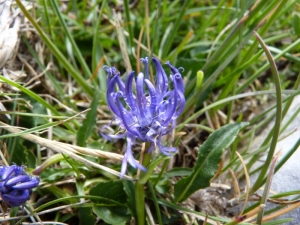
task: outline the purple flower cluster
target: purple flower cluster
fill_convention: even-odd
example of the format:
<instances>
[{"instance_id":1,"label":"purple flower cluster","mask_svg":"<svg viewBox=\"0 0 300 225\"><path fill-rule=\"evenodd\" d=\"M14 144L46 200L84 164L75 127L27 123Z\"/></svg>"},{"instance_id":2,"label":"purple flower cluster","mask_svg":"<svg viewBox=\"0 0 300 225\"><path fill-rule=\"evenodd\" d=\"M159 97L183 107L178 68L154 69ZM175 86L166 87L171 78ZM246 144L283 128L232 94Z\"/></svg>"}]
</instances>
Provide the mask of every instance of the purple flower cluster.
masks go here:
<instances>
[{"instance_id":1,"label":"purple flower cluster","mask_svg":"<svg viewBox=\"0 0 300 225\"><path fill-rule=\"evenodd\" d=\"M176 152L176 148L163 146L162 137L172 131L176 124L176 119L183 110L185 105L184 88L183 80L179 70L173 66L168 62L166 63L169 67L171 71L170 79L169 80L161 64L156 58L152 58L156 71L156 79L154 85L150 80L148 62L148 58L141 59L145 67L145 74L139 73L136 77L134 71L129 73L125 82L120 77L120 73L113 67L104 67L108 73L107 80L107 101L109 108L114 115L114 119L121 130L120 134L114 135L103 134L103 129L110 125L104 126L101 130L102 136L109 140L127 137L127 147L122 164L121 173L121 177L125 174L128 162L133 168L138 168L145 171L146 169L135 160L132 153L132 146L138 141L151 143L148 151L152 151L157 146L162 153L166 155Z\"/></svg>"},{"instance_id":2,"label":"purple flower cluster","mask_svg":"<svg viewBox=\"0 0 300 225\"><path fill-rule=\"evenodd\" d=\"M4 166L0 165L0 193L2 200L12 207L19 206L25 203L29 198L31 193L31 189L37 187L39 184L39 177L33 176L28 175L25 171L23 166L11 165L13 166Z\"/></svg>"}]
</instances>

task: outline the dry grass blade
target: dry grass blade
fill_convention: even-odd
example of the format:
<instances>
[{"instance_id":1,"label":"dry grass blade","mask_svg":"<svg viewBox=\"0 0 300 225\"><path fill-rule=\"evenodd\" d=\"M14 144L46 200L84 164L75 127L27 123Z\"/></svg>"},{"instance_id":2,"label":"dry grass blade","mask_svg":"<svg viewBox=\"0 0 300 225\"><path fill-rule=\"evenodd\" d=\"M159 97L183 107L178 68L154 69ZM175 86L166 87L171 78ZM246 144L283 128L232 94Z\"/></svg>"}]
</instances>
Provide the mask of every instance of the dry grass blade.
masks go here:
<instances>
[{"instance_id":1,"label":"dry grass blade","mask_svg":"<svg viewBox=\"0 0 300 225\"><path fill-rule=\"evenodd\" d=\"M129 57L127 53L126 43L123 35L122 28L121 28L118 16L118 15L113 9L113 15L115 23L116 31L117 29L118 38L121 50L127 73L130 73L132 71L132 67L130 62Z\"/></svg>"},{"instance_id":2,"label":"dry grass blade","mask_svg":"<svg viewBox=\"0 0 300 225\"><path fill-rule=\"evenodd\" d=\"M111 153L99 150L90 149L86 148L83 148L55 141L50 140L31 134L21 134L20 137L45 147L54 151L60 153L64 154L76 160L81 162L87 166L91 166L100 169L117 176L121 176L119 172L104 166L98 164L88 160L85 158L78 155L79 154L88 154L92 156L102 157L104 158L116 160L122 160L123 156L115 153ZM14 127L4 123L0 121L0 125L4 129L12 133L18 133L22 131ZM124 178L129 180L133 180L133 178L125 175Z\"/></svg>"},{"instance_id":3,"label":"dry grass blade","mask_svg":"<svg viewBox=\"0 0 300 225\"><path fill-rule=\"evenodd\" d=\"M184 213L193 217L199 219L203 221L205 221L210 224L214 225L218 225L218 222L211 219L207 218L207 214L206 216L200 216L199 214L191 213L193 212L184 211Z\"/></svg>"},{"instance_id":4,"label":"dry grass blade","mask_svg":"<svg viewBox=\"0 0 300 225\"><path fill-rule=\"evenodd\" d=\"M269 221L278 217L284 215L289 212L299 207L300 207L300 201L298 201L298 202L292 205L290 205L287 207L281 210L279 210L272 214L267 216L263 217L263 222Z\"/></svg>"},{"instance_id":5,"label":"dry grass blade","mask_svg":"<svg viewBox=\"0 0 300 225\"><path fill-rule=\"evenodd\" d=\"M18 220L30 217L34 215L34 216L38 216L53 212L61 210L74 206L79 206L84 204L88 201L83 201L85 202L81 202L73 204L65 205L49 209L36 213L27 215L26 216L8 217L0 217L0 221L5 221ZM33 223L36 224L53 224L53 222L50 223L44 222L40 223ZM66 224L64 223L54 222L56 223L54 224ZM24 224L23 222L22 224Z\"/></svg>"},{"instance_id":6,"label":"dry grass blade","mask_svg":"<svg viewBox=\"0 0 300 225\"><path fill-rule=\"evenodd\" d=\"M150 208L148 204L145 204L146 212L147 214L151 225L155 225L156 223L155 222L152 214Z\"/></svg>"},{"instance_id":7,"label":"dry grass blade","mask_svg":"<svg viewBox=\"0 0 300 225\"><path fill-rule=\"evenodd\" d=\"M230 168L229 170L230 174L231 174L233 186L235 194L235 198L238 199L239 199L240 195L240 191L239 184L237 178L234 173Z\"/></svg>"},{"instance_id":8,"label":"dry grass blade","mask_svg":"<svg viewBox=\"0 0 300 225\"><path fill-rule=\"evenodd\" d=\"M232 225L239 224L241 222L245 222L253 219L256 218L258 213L263 209L264 209L266 205L260 205L257 207L245 214L237 217L237 218L230 222L225 224L226 225Z\"/></svg>"},{"instance_id":9,"label":"dry grass blade","mask_svg":"<svg viewBox=\"0 0 300 225\"><path fill-rule=\"evenodd\" d=\"M145 12L146 28L147 44L147 46L149 50L149 51L151 50L150 41L150 35L149 26L150 28L149 23L149 7L148 0L145 0ZM148 52L149 55L151 55L151 53L152 52Z\"/></svg>"},{"instance_id":10,"label":"dry grass blade","mask_svg":"<svg viewBox=\"0 0 300 225\"><path fill-rule=\"evenodd\" d=\"M5 1L1 3L0 7L0 22L1 20L0 27L0 68L1 68L6 65L7 62L13 58L16 52L16 46L18 42L18 34L20 26L20 20L21 20L19 16L12 14L13 10L11 6L12 1Z\"/></svg>"},{"instance_id":11,"label":"dry grass blade","mask_svg":"<svg viewBox=\"0 0 300 225\"><path fill-rule=\"evenodd\" d=\"M141 70L140 67L140 62L141 46L142 39L143 35L144 27L143 25L142 28L141 28L138 40L137 49L136 66L137 64L137 74L139 74Z\"/></svg>"},{"instance_id":12,"label":"dry grass blade","mask_svg":"<svg viewBox=\"0 0 300 225\"><path fill-rule=\"evenodd\" d=\"M92 75L89 79L90 83L94 78L95 80L95 78L97 75L99 70L103 65L105 61L105 57L103 55L102 57L97 65L97 66Z\"/></svg>"},{"instance_id":13,"label":"dry grass blade","mask_svg":"<svg viewBox=\"0 0 300 225\"><path fill-rule=\"evenodd\" d=\"M150 49L148 49L145 45L141 43L142 42L134 38L133 41L149 54L150 53ZM108 16L104 14L103 13L103 17L109 21L113 26L116 26L116 23L112 20L110 20ZM123 32L125 36L129 36L129 33L128 32L124 30ZM161 60L159 56L155 54L151 54L155 57L160 60Z\"/></svg>"},{"instance_id":14,"label":"dry grass blade","mask_svg":"<svg viewBox=\"0 0 300 225\"><path fill-rule=\"evenodd\" d=\"M5 107L2 103L1 101L0 103L0 111L7 111ZM8 114L3 114L10 120L11 120L11 116Z\"/></svg>"},{"instance_id":15,"label":"dry grass blade","mask_svg":"<svg viewBox=\"0 0 300 225\"><path fill-rule=\"evenodd\" d=\"M245 200L243 206L243 207L240 214L241 215L245 209L247 205L247 201L249 196L250 184L250 180L246 165L245 164L245 163L241 155L237 152L236 153L236 154L239 158L242 164L245 174L245 176L247 188L245 196Z\"/></svg>"},{"instance_id":16,"label":"dry grass blade","mask_svg":"<svg viewBox=\"0 0 300 225\"><path fill-rule=\"evenodd\" d=\"M266 184L265 186L263 195L261 199L261 204L266 204L267 200L268 200L268 196L270 189L272 181L273 176L275 171L275 167L278 160L281 154L281 151L279 151L275 156L271 165L270 171L269 172L269 176L268 174ZM263 210L258 214L257 221L259 223L261 223L263 219L264 210Z\"/></svg>"},{"instance_id":17,"label":"dry grass blade","mask_svg":"<svg viewBox=\"0 0 300 225\"><path fill-rule=\"evenodd\" d=\"M60 144L60 145L62 144L64 146L68 146L74 149L79 153L83 154L84 155L88 155L103 158L107 159L111 159L119 161L122 161L123 159L123 155L118 154L104 151L100 150L93 149L77 146L69 144L62 143L60 142L56 142Z\"/></svg>"},{"instance_id":18,"label":"dry grass blade","mask_svg":"<svg viewBox=\"0 0 300 225\"><path fill-rule=\"evenodd\" d=\"M3 162L5 166L9 166L9 165L5 157L2 152L2 150L0 150L0 155L1 159ZM6 145L5 144L5 146L6 146Z\"/></svg>"}]
</instances>

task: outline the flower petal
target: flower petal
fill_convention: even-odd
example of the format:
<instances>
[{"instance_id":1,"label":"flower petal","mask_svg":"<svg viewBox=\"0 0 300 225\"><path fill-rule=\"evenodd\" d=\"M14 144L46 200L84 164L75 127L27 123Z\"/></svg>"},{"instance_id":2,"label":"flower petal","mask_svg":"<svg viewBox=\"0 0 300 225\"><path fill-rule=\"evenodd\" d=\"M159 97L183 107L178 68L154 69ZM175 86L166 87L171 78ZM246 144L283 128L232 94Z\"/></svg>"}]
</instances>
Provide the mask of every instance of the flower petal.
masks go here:
<instances>
[{"instance_id":1,"label":"flower petal","mask_svg":"<svg viewBox=\"0 0 300 225\"><path fill-rule=\"evenodd\" d=\"M180 101L180 105L177 109L174 115L173 119L175 119L181 114L184 109L185 105L186 101L185 103L185 98L182 92L178 91L177 94L179 97Z\"/></svg>"},{"instance_id":2,"label":"flower petal","mask_svg":"<svg viewBox=\"0 0 300 225\"><path fill-rule=\"evenodd\" d=\"M184 92L184 84L181 74L177 73L174 75L173 76L173 82L177 84L177 86L178 90L182 92L183 94Z\"/></svg>"},{"instance_id":3,"label":"flower petal","mask_svg":"<svg viewBox=\"0 0 300 225\"><path fill-rule=\"evenodd\" d=\"M111 123L107 125L105 125L102 127L101 128L99 132L103 138L104 138L110 141L113 141L113 139L119 139L124 138L127 134L127 132L125 132L121 134L117 135L109 134L105 134L103 131L103 130L111 125Z\"/></svg>"},{"instance_id":4,"label":"flower petal","mask_svg":"<svg viewBox=\"0 0 300 225\"><path fill-rule=\"evenodd\" d=\"M130 114L131 113L126 111L121 103L119 98L123 96L118 94L120 94L118 91L117 96L117 98L116 99L118 108L121 113L120 112L120 117L122 120L124 126L128 132L135 136L140 137L143 141L143 137L139 131L135 129L132 129L130 124L132 123L132 119L130 120L129 118ZM128 123L129 121L129 125Z\"/></svg>"},{"instance_id":5,"label":"flower petal","mask_svg":"<svg viewBox=\"0 0 300 225\"><path fill-rule=\"evenodd\" d=\"M156 60L153 56L152 60L156 69L156 81L155 83L156 87L156 91L158 94L159 95L163 96L166 92L168 88L168 80L165 72L157 58Z\"/></svg>"},{"instance_id":6,"label":"flower petal","mask_svg":"<svg viewBox=\"0 0 300 225\"><path fill-rule=\"evenodd\" d=\"M27 189L20 191L19 190L15 190L8 194L5 194L1 195L2 199L7 202L8 202L10 206L19 206L24 203L28 200L30 195L30 191Z\"/></svg>"},{"instance_id":7,"label":"flower petal","mask_svg":"<svg viewBox=\"0 0 300 225\"><path fill-rule=\"evenodd\" d=\"M147 86L147 87L149 91L151 102L150 107L150 111L153 117L154 115L155 117L156 112L157 102L157 97L155 89L151 82L147 79L144 80L144 81Z\"/></svg>"},{"instance_id":8,"label":"flower petal","mask_svg":"<svg viewBox=\"0 0 300 225\"><path fill-rule=\"evenodd\" d=\"M170 68L173 74L179 73L180 74L177 68L176 68L168 61L164 64L167 64Z\"/></svg>"},{"instance_id":9,"label":"flower petal","mask_svg":"<svg viewBox=\"0 0 300 225\"><path fill-rule=\"evenodd\" d=\"M177 84L176 82L172 83L174 84L174 89L172 95L171 94L168 100L168 106L167 111L166 118L162 125L164 126L165 125L169 124L169 123L173 117L173 116L175 113L177 106Z\"/></svg>"},{"instance_id":10,"label":"flower petal","mask_svg":"<svg viewBox=\"0 0 300 225\"><path fill-rule=\"evenodd\" d=\"M22 182L30 181L31 177L30 176L26 174L27 175L21 175L14 177L11 178L7 180L4 184L5 187L9 187L15 185L19 183L24 183Z\"/></svg>"},{"instance_id":11,"label":"flower petal","mask_svg":"<svg viewBox=\"0 0 300 225\"><path fill-rule=\"evenodd\" d=\"M128 163L127 160L127 155L125 154L122 161L121 169L120 174L120 178L123 178L126 172Z\"/></svg>"},{"instance_id":12,"label":"flower petal","mask_svg":"<svg viewBox=\"0 0 300 225\"><path fill-rule=\"evenodd\" d=\"M120 77L120 73L119 73L115 76L117 76L117 82L120 92L121 90L124 94L125 92L125 85L121 78Z\"/></svg>"},{"instance_id":13,"label":"flower petal","mask_svg":"<svg viewBox=\"0 0 300 225\"><path fill-rule=\"evenodd\" d=\"M171 152L172 153L177 152L177 149L174 147L167 147L163 146L160 142L160 141L159 139L156 143L159 148L159 149L164 155L168 156L172 156Z\"/></svg>"},{"instance_id":14,"label":"flower petal","mask_svg":"<svg viewBox=\"0 0 300 225\"><path fill-rule=\"evenodd\" d=\"M134 168L138 168L143 171L147 171L147 169L142 165L137 162L133 156L132 151L132 147L134 143L134 136L133 138L130 134L127 138L127 142L126 151L124 155L124 157L122 162L121 171L121 175L119 176L123 177L125 175L127 167L127 163L128 163Z\"/></svg>"},{"instance_id":15,"label":"flower petal","mask_svg":"<svg viewBox=\"0 0 300 225\"><path fill-rule=\"evenodd\" d=\"M117 79L117 76L115 76L109 81L108 85L107 92L106 96L108 105L110 109L116 116L120 117L120 112L118 108L115 103L115 92L114 90Z\"/></svg>"},{"instance_id":16,"label":"flower petal","mask_svg":"<svg viewBox=\"0 0 300 225\"><path fill-rule=\"evenodd\" d=\"M37 187L39 184L39 177L32 177L30 181L25 182L17 184L12 187L13 188L16 190L20 190L31 189Z\"/></svg>"},{"instance_id":17,"label":"flower petal","mask_svg":"<svg viewBox=\"0 0 300 225\"><path fill-rule=\"evenodd\" d=\"M154 142L150 142L150 146L148 150L146 151L149 153L150 153L154 150L155 146Z\"/></svg>"},{"instance_id":18,"label":"flower petal","mask_svg":"<svg viewBox=\"0 0 300 225\"><path fill-rule=\"evenodd\" d=\"M137 77L136 86L137 97L136 99L140 117L139 120L139 125L140 123L141 127L144 127L149 124L149 120L148 119L150 115L148 115L149 112L147 107L147 103L144 91L144 77L143 73L139 73Z\"/></svg>"},{"instance_id":19,"label":"flower petal","mask_svg":"<svg viewBox=\"0 0 300 225\"><path fill-rule=\"evenodd\" d=\"M133 70L130 74L129 72L126 82L125 87L125 95L126 99L125 100L133 112L137 114L137 110L136 99L135 95L133 94L133 90L132 86L135 72Z\"/></svg>"},{"instance_id":20,"label":"flower petal","mask_svg":"<svg viewBox=\"0 0 300 225\"><path fill-rule=\"evenodd\" d=\"M104 68L107 72L107 85L116 72L116 70L113 66L112 68L108 66L103 66L103 70Z\"/></svg>"},{"instance_id":21,"label":"flower petal","mask_svg":"<svg viewBox=\"0 0 300 225\"><path fill-rule=\"evenodd\" d=\"M149 71L148 65L149 63L148 57L144 57L146 58L141 58L140 61L144 63L145 71L146 79L150 80Z\"/></svg>"},{"instance_id":22,"label":"flower petal","mask_svg":"<svg viewBox=\"0 0 300 225\"><path fill-rule=\"evenodd\" d=\"M5 180L7 179L14 173L15 175L19 175L24 174L24 170L22 166L13 165L8 167L7 167L2 174L1 178L3 179L1 180Z\"/></svg>"},{"instance_id":23,"label":"flower petal","mask_svg":"<svg viewBox=\"0 0 300 225\"><path fill-rule=\"evenodd\" d=\"M1 180L6 180L14 171L17 166L15 165L14 165L7 167L7 168L4 172L1 177L3 179Z\"/></svg>"}]
</instances>

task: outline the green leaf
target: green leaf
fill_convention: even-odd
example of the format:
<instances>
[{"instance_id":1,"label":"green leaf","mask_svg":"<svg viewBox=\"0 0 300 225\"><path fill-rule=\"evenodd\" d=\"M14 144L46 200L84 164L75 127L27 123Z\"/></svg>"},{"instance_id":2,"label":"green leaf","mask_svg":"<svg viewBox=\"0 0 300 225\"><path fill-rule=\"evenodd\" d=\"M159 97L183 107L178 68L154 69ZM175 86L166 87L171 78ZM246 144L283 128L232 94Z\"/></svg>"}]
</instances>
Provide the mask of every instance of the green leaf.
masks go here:
<instances>
[{"instance_id":1,"label":"green leaf","mask_svg":"<svg viewBox=\"0 0 300 225\"><path fill-rule=\"evenodd\" d=\"M30 104L32 104L32 112L35 114L47 115L47 112L44 106L38 102L34 101ZM48 121L41 117L33 117L34 122L34 126L42 125L46 123Z\"/></svg>"},{"instance_id":2,"label":"green leaf","mask_svg":"<svg viewBox=\"0 0 300 225\"><path fill-rule=\"evenodd\" d=\"M93 208L94 213L108 224L125 224L130 217L127 207L125 204L127 201L127 197L123 187L123 180L119 180L115 181L111 181L103 183L100 183L96 186L90 190L90 195L106 198L102 200L91 200L96 203Z\"/></svg>"},{"instance_id":3,"label":"green leaf","mask_svg":"<svg viewBox=\"0 0 300 225\"><path fill-rule=\"evenodd\" d=\"M196 164L191 175L187 177L180 180L176 183L174 193L176 202L181 202L188 198L192 194L196 191L202 188L209 187L210 185L210 181L214 176L218 168L218 165L221 159L221 156L225 148L227 148L236 138L240 130L249 123L243 122L241 123L229 124L212 133L199 149L197 160Z\"/></svg>"},{"instance_id":4,"label":"green leaf","mask_svg":"<svg viewBox=\"0 0 300 225\"><path fill-rule=\"evenodd\" d=\"M171 177L180 176L187 176L191 175L192 171L192 169L190 168L174 168L172 169L167 172L165 172L167 173L163 176L169 178Z\"/></svg>"},{"instance_id":5,"label":"green leaf","mask_svg":"<svg viewBox=\"0 0 300 225\"><path fill-rule=\"evenodd\" d=\"M135 190L134 183L132 181L126 180L124 178L123 182L124 188L125 193L126 191L127 196L127 200L129 209L131 213L134 217L136 217L135 212L136 214L135 199Z\"/></svg>"},{"instance_id":6,"label":"green leaf","mask_svg":"<svg viewBox=\"0 0 300 225\"><path fill-rule=\"evenodd\" d=\"M27 151L27 167L31 168L35 168L37 165L37 159L35 154L31 151Z\"/></svg>"},{"instance_id":7,"label":"green leaf","mask_svg":"<svg viewBox=\"0 0 300 225\"><path fill-rule=\"evenodd\" d=\"M65 177L70 176L74 176L75 174L72 168L48 168L44 170L40 175L43 181L52 182L54 182L59 180Z\"/></svg>"},{"instance_id":8,"label":"green leaf","mask_svg":"<svg viewBox=\"0 0 300 225\"><path fill-rule=\"evenodd\" d=\"M45 188L45 190L53 195L57 198L59 199L60 198L65 198L67 199L64 199L64 202L69 204L74 203L77 201L75 198L72 198L72 194L73 194L73 190L66 188L65 187L62 192L62 189L60 187L53 185ZM71 198L68 198L66 197L71 197Z\"/></svg>"},{"instance_id":9,"label":"green leaf","mask_svg":"<svg viewBox=\"0 0 300 225\"><path fill-rule=\"evenodd\" d=\"M147 172L140 175L139 181L138 182L142 184L145 184L149 178L153 173L154 169L157 168L158 164L159 164L170 157L167 156L161 155L157 157L152 160L150 164L147 168Z\"/></svg>"},{"instance_id":10,"label":"green leaf","mask_svg":"<svg viewBox=\"0 0 300 225\"><path fill-rule=\"evenodd\" d=\"M79 225L94 225L96 222L95 216L93 214L91 208L87 207L82 207L78 209Z\"/></svg>"},{"instance_id":11,"label":"green leaf","mask_svg":"<svg viewBox=\"0 0 300 225\"><path fill-rule=\"evenodd\" d=\"M91 187L90 194L91 195L101 197L111 200L115 201L117 203L121 203L117 206L124 205L124 203L126 203L127 196L123 188L123 185L122 180L117 180L115 181L103 182L92 188ZM97 203L99 203L108 205L112 206L116 206L118 204L112 204L112 202L110 201L100 200L102 201L97 200L93 200Z\"/></svg>"},{"instance_id":12,"label":"green leaf","mask_svg":"<svg viewBox=\"0 0 300 225\"><path fill-rule=\"evenodd\" d=\"M300 35L300 16L298 14L294 14L293 17L293 24L294 30L296 35Z\"/></svg>"},{"instance_id":13,"label":"green leaf","mask_svg":"<svg viewBox=\"0 0 300 225\"><path fill-rule=\"evenodd\" d=\"M16 163L17 165L21 165L25 164L26 166L27 162L27 155L28 155L26 146L23 145L24 140L20 138L15 138L12 145L10 153L11 159L10 158L10 163Z\"/></svg>"},{"instance_id":14,"label":"green leaf","mask_svg":"<svg viewBox=\"0 0 300 225\"><path fill-rule=\"evenodd\" d=\"M93 100L90 106L91 110L87 113L86 118L83 122L82 126L80 127L78 132L77 135L77 145L80 146L85 147L86 143L86 141L91 134L96 124L97 113L97 109L99 97L99 93L97 92L96 92Z\"/></svg>"},{"instance_id":15,"label":"green leaf","mask_svg":"<svg viewBox=\"0 0 300 225\"><path fill-rule=\"evenodd\" d=\"M94 213L105 222L108 224L113 224L117 225L126 224L126 222L130 219L130 215L126 214L127 209L125 208L127 207L108 207L98 206L94 206L93 209Z\"/></svg>"}]
</instances>

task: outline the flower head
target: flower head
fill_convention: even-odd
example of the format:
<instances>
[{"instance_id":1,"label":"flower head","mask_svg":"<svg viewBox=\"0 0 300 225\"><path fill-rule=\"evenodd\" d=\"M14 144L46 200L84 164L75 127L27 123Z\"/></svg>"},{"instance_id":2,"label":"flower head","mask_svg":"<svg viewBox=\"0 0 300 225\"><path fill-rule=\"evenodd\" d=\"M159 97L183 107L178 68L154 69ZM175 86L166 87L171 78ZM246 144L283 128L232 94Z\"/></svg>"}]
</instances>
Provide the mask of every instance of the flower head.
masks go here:
<instances>
[{"instance_id":1,"label":"flower head","mask_svg":"<svg viewBox=\"0 0 300 225\"><path fill-rule=\"evenodd\" d=\"M122 177L125 173L128 163L135 168L139 168L145 170L143 166L136 162L132 154L131 147L138 141L151 143L149 151L153 150L156 145L164 155L169 155L177 150L176 148L163 146L162 141L162 136L170 133L176 125L176 119L183 110L185 105L184 90L184 85L180 71L168 62L166 63L169 67L171 71L170 80L167 76L159 61L155 58L152 59L156 70L156 79L154 85L150 80L148 65L148 58L141 59L145 67L145 74L140 73L136 76L134 71L130 72L125 82L120 77L120 73L113 67L104 66L108 74L107 79L107 93L106 95L109 108L114 115L114 119L118 125L124 132L118 135L109 135L102 132L108 125L103 127L101 131L102 136L110 140L127 137L127 147L122 164L121 175Z\"/></svg>"},{"instance_id":2,"label":"flower head","mask_svg":"<svg viewBox=\"0 0 300 225\"><path fill-rule=\"evenodd\" d=\"M31 189L37 187L39 184L39 177L35 176L31 176L26 173L23 166L11 165L13 166L4 166L0 165L0 193L2 200L12 207L23 205L29 198L31 193Z\"/></svg>"}]
</instances>

